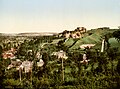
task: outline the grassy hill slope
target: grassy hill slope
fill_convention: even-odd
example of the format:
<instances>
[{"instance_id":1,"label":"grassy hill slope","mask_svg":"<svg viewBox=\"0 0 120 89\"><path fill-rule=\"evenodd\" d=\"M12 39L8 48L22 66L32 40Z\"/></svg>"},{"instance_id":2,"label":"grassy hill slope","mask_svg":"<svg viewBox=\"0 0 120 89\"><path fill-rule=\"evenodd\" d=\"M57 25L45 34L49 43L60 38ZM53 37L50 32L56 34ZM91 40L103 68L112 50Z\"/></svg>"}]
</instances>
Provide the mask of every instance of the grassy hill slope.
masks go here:
<instances>
[{"instance_id":1,"label":"grassy hill slope","mask_svg":"<svg viewBox=\"0 0 120 89\"><path fill-rule=\"evenodd\" d=\"M115 47L119 47L119 43L116 43L116 39L111 39L109 38L112 38L111 34L115 31L119 30L117 29L91 29L93 30L88 30L84 35L82 38L75 38L77 39L71 38L67 38L69 39L63 38L59 38L59 37L55 39L54 38L50 44L57 45L60 41L63 42L63 43L67 48L69 51L76 51L74 50L79 51L84 49L80 49L80 45L87 44L94 44L96 45L92 48L95 49L101 49L101 47L102 39L105 38L106 35L108 39L110 39L110 45L111 43L112 45L111 46Z\"/></svg>"},{"instance_id":2,"label":"grassy hill slope","mask_svg":"<svg viewBox=\"0 0 120 89\"><path fill-rule=\"evenodd\" d=\"M65 45L69 46L68 45L70 46L71 45L70 49L69 47L70 50L79 49L80 45L85 44L101 44L101 42L105 35L108 34L112 33L117 30L113 29L108 30L106 29L107 30L95 29L95 30L91 30L87 32L88 35L73 42L73 41L71 42L72 39L66 41L68 42L65 42ZM73 46L72 42L73 43L75 44ZM70 43L71 43L71 44L70 45Z\"/></svg>"}]
</instances>

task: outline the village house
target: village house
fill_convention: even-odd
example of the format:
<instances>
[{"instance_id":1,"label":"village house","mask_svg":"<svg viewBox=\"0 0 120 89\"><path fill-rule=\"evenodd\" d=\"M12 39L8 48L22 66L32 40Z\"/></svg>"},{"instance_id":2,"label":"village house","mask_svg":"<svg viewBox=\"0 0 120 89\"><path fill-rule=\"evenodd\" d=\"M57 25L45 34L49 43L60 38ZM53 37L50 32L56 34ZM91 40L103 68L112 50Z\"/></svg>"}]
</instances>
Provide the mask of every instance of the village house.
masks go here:
<instances>
[{"instance_id":1,"label":"village house","mask_svg":"<svg viewBox=\"0 0 120 89\"><path fill-rule=\"evenodd\" d=\"M16 53L16 50L13 48L11 48L11 49L7 51L3 51L2 56L4 59L9 59L7 58L11 59L15 59L16 58L14 54Z\"/></svg>"},{"instance_id":2,"label":"village house","mask_svg":"<svg viewBox=\"0 0 120 89\"><path fill-rule=\"evenodd\" d=\"M80 45L80 48L82 49L89 48L89 49L95 46L95 44L84 44Z\"/></svg>"},{"instance_id":3,"label":"village house","mask_svg":"<svg viewBox=\"0 0 120 89\"><path fill-rule=\"evenodd\" d=\"M57 52L54 52L50 55L54 55L57 56L58 59L63 58L63 59L67 59L69 57L66 56L66 52L65 52L62 50L61 50Z\"/></svg>"},{"instance_id":4,"label":"village house","mask_svg":"<svg viewBox=\"0 0 120 89\"><path fill-rule=\"evenodd\" d=\"M87 59L87 55L85 54L83 54L83 60L79 62L81 63L86 64L88 64L89 61L91 61Z\"/></svg>"},{"instance_id":5,"label":"village house","mask_svg":"<svg viewBox=\"0 0 120 89\"><path fill-rule=\"evenodd\" d=\"M22 63L22 61L18 59L14 60L11 60L11 63L12 64L8 65L7 69L12 69L10 68L16 67L16 69L17 71L19 67Z\"/></svg>"}]
</instances>

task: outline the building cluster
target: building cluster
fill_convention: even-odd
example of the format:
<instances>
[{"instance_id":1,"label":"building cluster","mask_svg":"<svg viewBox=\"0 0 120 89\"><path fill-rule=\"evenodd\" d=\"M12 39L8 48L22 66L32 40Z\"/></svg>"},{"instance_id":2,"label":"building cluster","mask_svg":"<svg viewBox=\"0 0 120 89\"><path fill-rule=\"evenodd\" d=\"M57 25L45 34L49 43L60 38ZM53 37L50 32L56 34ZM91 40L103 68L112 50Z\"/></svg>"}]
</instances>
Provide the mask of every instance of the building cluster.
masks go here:
<instances>
[{"instance_id":1,"label":"building cluster","mask_svg":"<svg viewBox=\"0 0 120 89\"><path fill-rule=\"evenodd\" d=\"M7 58L11 59L15 59L16 57L15 58L16 49L12 48L10 50L4 51L3 50L2 57L5 59L9 59Z\"/></svg>"},{"instance_id":2,"label":"building cluster","mask_svg":"<svg viewBox=\"0 0 120 89\"><path fill-rule=\"evenodd\" d=\"M83 37L84 33L86 33L86 28L84 27L78 27L73 31L68 31L66 30L59 34L59 37L72 38L79 38Z\"/></svg>"},{"instance_id":3,"label":"building cluster","mask_svg":"<svg viewBox=\"0 0 120 89\"><path fill-rule=\"evenodd\" d=\"M19 59L15 59L17 60L10 59L11 61L7 68L8 70L12 68L17 68L15 69L19 71L20 80L21 82L21 77L22 73L27 73L32 74L33 65L35 61L27 61L29 60L22 61ZM44 60L43 62L42 58L40 58L39 61L38 61L36 66L38 67L42 67L44 64ZM41 57L42 57L42 56L41 55Z\"/></svg>"}]
</instances>

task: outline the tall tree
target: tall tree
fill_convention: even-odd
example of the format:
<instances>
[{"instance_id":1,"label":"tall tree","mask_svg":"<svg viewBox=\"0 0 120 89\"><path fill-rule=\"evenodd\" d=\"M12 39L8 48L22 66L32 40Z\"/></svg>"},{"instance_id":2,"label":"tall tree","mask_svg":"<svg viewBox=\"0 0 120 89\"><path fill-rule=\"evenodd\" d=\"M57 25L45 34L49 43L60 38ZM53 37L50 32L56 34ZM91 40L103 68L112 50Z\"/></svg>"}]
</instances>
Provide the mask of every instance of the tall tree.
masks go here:
<instances>
[{"instance_id":1,"label":"tall tree","mask_svg":"<svg viewBox=\"0 0 120 89\"><path fill-rule=\"evenodd\" d=\"M2 53L2 46L0 46L0 59L1 61Z\"/></svg>"},{"instance_id":2,"label":"tall tree","mask_svg":"<svg viewBox=\"0 0 120 89\"><path fill-rule=\"evenodd\" d=\"M113 32L113 37L115 37L118 41L119 43L120 39L120 30Z\"/></svg>"},{"instance_id":3,"label":"tall tree","mask_svg":"<svg viewBox=\"0 0 120 89\"><path fill-rule=\"evenodd\" d=\"M4 85L3 86L4 74L5 71L4 66L2 61L0 61L0 89L3 89Z\"/></svg>"}]
</instances>

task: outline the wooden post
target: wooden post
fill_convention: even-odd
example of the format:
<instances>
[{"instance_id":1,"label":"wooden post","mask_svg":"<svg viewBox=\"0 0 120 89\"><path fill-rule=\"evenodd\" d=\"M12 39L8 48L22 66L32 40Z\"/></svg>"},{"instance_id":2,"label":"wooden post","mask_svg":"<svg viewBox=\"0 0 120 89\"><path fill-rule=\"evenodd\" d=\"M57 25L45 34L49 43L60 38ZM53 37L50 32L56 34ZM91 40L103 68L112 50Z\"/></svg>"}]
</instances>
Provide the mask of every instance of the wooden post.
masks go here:
<instances>
[{"instance_id":1,"label":"wooden post","mask_svg":"<svg viewBox=\"0 0 120 89\"><path fill-rule=\"evenodd\" d=\"M62 76L64 82L64 68L63 61L63 57L62 60Z\"/></svg>"}]
</instances>

